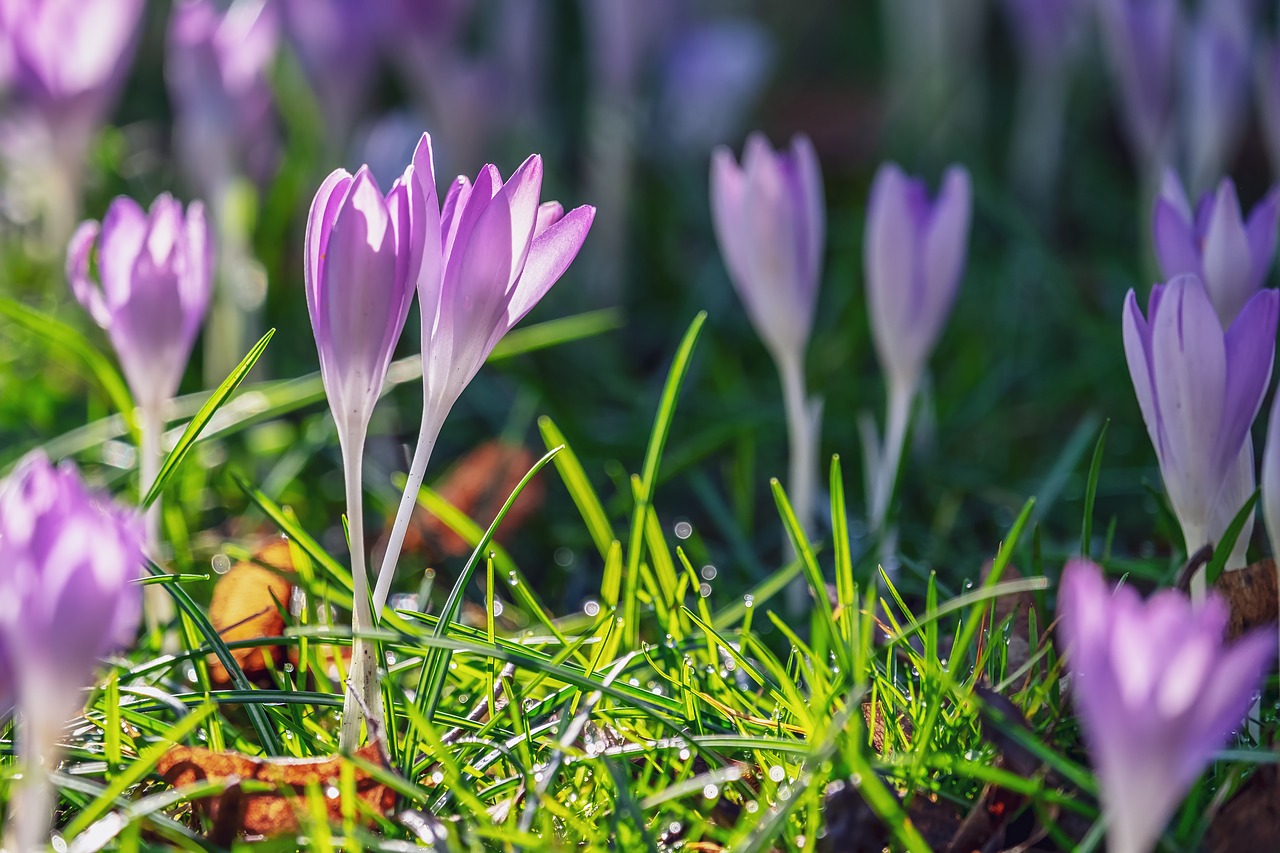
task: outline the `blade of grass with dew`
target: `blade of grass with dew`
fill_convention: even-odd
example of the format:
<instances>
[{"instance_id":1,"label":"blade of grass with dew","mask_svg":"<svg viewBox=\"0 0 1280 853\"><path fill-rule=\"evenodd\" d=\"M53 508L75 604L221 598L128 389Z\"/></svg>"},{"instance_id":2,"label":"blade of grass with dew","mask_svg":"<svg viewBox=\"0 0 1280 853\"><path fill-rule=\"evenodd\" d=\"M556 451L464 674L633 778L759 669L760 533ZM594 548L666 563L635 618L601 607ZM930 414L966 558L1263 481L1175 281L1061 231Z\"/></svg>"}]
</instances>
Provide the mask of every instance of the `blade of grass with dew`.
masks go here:
<instances>
[{"instance_id":1,"label":"blade of grass with dew","mask_svg":"<svg viewBox=\"0 0 1280 853\"><path fill-rule=\"evenodd\" d=\"M212 394L187 425L174 448L167 456L141 504L143 508L150 507L162 491L169 479L195 443L205 426L218 410L235 391L266 349L276 330L271 329L260 339L239 364Z\"/></svg>"},{"instance_id":2,"label":"blade of grass with dew","mask_svg":"<svg viewBox=\"0 0 1280 853\"><path fill-rule=\"evenodd\" d=\"M555 466L602 557L606 556L611 543L617 539L599 497L592 486L577 456L561 431L551 418L545 416L538 418L538 427L547 450L557 446L564 448L555 458Z\"/></svg>"},{"instance_id":3,"label":"blade of grass with dew","mask_svg":"<svg viewBox=\"0 0 1280 853\"><path fill-rule=\"evenodd\" d=\"M646 519L649 506L652 501L657 474L682 385L689 369L694 348L708 315L704 310L697 314L685 333L674 358L662 391L658 409L650 436L635 498L627 551L624 605L626 609L626 643L631 649L639 645L640 630L637 605L637 593Z\"/></svg>"},{"instance_id":4,"label":"blade of grass with dew","mask_svg":"<svg viewBox=\"0 0 1280 853\"><path fill-rule=\"evenodd\" d=\"M1093 517L1094 508L1101 471L1102 459L1110 421L1108 418L1103 424L1095 446L1085 490L1080 554L1087 559L1091 557L1091 548Z\"/></svg>"}]
</instances>

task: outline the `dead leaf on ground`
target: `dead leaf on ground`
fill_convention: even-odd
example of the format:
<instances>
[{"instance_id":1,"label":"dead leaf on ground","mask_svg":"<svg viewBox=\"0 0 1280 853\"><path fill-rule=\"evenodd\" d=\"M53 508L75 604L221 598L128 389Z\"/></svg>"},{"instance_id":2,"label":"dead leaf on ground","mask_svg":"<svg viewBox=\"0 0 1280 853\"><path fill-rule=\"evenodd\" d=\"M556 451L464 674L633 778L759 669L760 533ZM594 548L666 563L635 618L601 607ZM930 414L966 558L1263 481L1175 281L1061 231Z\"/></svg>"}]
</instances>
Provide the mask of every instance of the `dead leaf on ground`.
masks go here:
<instances>
[{"instance_id":1,"label":"dead leaf on ground","mask_svg":"<svg viewBox=\"0 0 1280 853\"><path fill-rule=\"evenodd\" d=\"M536 457L525 447L495 440L478 445L450 468L435 486L435 490L452 505L479 524L486 525L495 517L508 497L536 461ZM402 554L417 554L428 560L469 555L472 547L424 507L418 506L407 529ZM500 530L500 539L511 536L541 505L544 489L541 479L535 478L526 486L505 518ZM375 549L375 554L384 553L389 524Z\"/></svg>"},{"instance_id":2,"label":"dead leaf on ground","mask_svg":"<svg viewBox=\"0 0 1280 853\"><path fill-rule=\"evenodd\" d=\"M209 610L210 622L225 642L277 637L283 634L286 622L281 609L288 609L293 584L280 574L293 572L288 541L279 538L255 554L255 561L239 562L216 582ZM277 667L283 660L284 649L276 644L255 647L232 649L231 653L246 675L252 679L269 672L268 659ZM231 683L227 670L215 655L209 655L210 677L215 687L226 687Z\"/></svg>"},{"instance_id":3,"label":"dead leaf on ground","mask_svg":"<svg viewBox=\"0 0 1280 853\"><path fill-rule=\"evenodd\" d=\"M1230 607L1230 619L1228 625L1228 637L1233 640L1253 629L1267 626L1277 622L1280 603L1278 599L1276 566L1274 560L1266 559L1239 570L1223 572L1215 584L1215 588L1227 601Z\"/></svg>"},{"instance_id":4,"label":"dead leaf on ground","mask_svg":"<svg viewBox=\"0 0 1280 853\"><path fill-rule=\"evenodd\" d=\"M1209 853L1235 853L1242 851L1274 849L1280 834L1280 769L1274 764L1260 766L1249 780L1227 803L1212 821L1206 836L1205 845Z\"/></svg>"},{"instance_id":5,"label":"dead leaf on ground","mask_svg":"<svg viewBox=\"0 0 1280 853\"><path fill-rule=\"evenodd\" d=\"M342 797L330 793L339 790L343 756L331 756L299 759L250 757L236 752L215 752L201 748L174 746L161 759L156 769L167 783L177 788L205 781L231 781L235 783L222 794L193 800L193 806L209 817L214 827L211 838L224 845L239 835L276 835L298 832L301 817L308 814L306 791L309 785L316 785L324 795L330 820L342 820ZM354 770L356 796L376 813L385 815L394 805L395 792L357 765ZM378 743L369 743L354 754L369 763L387 766ZM250 780L266 783L274 788L270 791L242 791L243 783Z\"/></svg>"},{"instance_id":6,"label":"dead leaf on ground","mask_svg":"<svg viewBox=\"0 0 1280 853\"><path fill-rule=\"evenodd\" d=\"M874 716L874 723L872 719L872 702L864 702L862 706L862 713L865 725L871 732L871 744L877 753L883 755L886 749L886 722L883 703L875 703ZM912 720L900 714L895 721L907 742L902 746L909 746L913 728Z\"/></svg>"}]
</instances>

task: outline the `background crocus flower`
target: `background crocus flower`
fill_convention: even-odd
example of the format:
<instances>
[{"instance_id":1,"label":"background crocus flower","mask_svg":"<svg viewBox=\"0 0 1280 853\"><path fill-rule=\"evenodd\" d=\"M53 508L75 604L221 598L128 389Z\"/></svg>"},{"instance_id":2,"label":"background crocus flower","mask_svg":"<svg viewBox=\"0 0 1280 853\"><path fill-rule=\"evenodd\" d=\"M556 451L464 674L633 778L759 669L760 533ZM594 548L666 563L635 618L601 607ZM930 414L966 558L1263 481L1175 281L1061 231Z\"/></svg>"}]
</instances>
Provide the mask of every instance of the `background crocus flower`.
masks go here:
<instances>
[{"instance_id":1,"label":"background crocus flower","mask_svg":"<svg viewBox=\"0 0 1280 853\"><path fill-rule=\"evenodd\" d=\"M924 182L908 177L892 162L879 168L871 189L867 212L864 259L872 337L889 392L888 412L883 449L867 455L879 457L870 500L871 527L879 531L884 524L908 426L911 405L928 360L954 302L965 266L972 205L970 178L965 168L954 166L947 170L936 199L930 200Z\"/></svg>"},{"instance_id":2,"label":"background crocus flower","mask_svg":"<svg viewBox=\"0 0 1280 853\"><path fill-rule=\"evenodd\" d=\"M438 220L433 219L437 196L430 136L424 135L414 156L414 179L426 201L424 246L418 290L422 322L424 405L422 424L407 483L387 545L374 596L375 612L385 603L408 525L436 438L448 412L502 337L534 307L569 266L583 244L594 218L596 208L583 205L566 213L558 202L539 203L543 165L539 155L531 155L504 184L496 165L486 165L473 183L461 176L451 184Z\"/></svg>"},{"instance_id":3,"label":"background crocus flower","mask_svg":"<svg viewBox=\"0 0 1280 853\"><path fill-rule=\"evenodd\" d=\"M139 495L145 495L158 474L166 407L177 390L209 302L212 277L212 248L203 206L193 201L184 213L181 203L166 194L155 199L148 213L126 196L112 202L101 224L91 221L80 224L67 250L66 273L76 299L106 332L116 351L140 413ZM172 601L164 590L153 586L146 593L148 621L153 628L172 615ZM159 559L160 531L160 501L154 502L147 515L148 542L153 556ZM89 270L96 245L100 287L93 282Z\"/></svg>"},{"instance_id":4,"label":"background crocus flower","mask_svg":"<svg viewBox=\"0 0 1280 853\"><path fill-rule=\"evenodd\" d=\"M1195 273L1205 286L1224 329L1230 326L1245 304L1263 285L1273 263L1280 206L1280 187L1274 187L1251 211L1247 221L1243 218L1234 183L1224 178L1215 191L1206 193L1193 211L1177 176L1167 170L1155 205L1153 229L1155 248L1163 276L1167 279L1186 273Z\"/></svg>"},{"instance_id":5,"label":"background crocus flower","mask_svg":"<svg viewBox=\"0 0 1280 853\"><path fill-rule=\"evenodd\" d=\"M1123 320L1124 345L1131 378L1171 504L1183 530L1188 555L1216 539L1213 523L1216 505L1242 453L1271 376L1280 303L1280 292L1265 290L1254 295L1225 333L1199 278L1185 274L1153 288L1145 319L1132 289L1126 299ZM1193 581L1193 593L1204 595L1203 569Z\"/></svg>"},{"instance_id":6,"label":"background crocus flower","mask_svg":"<svg viewBox=\"0 0 1280 853\"><path fill-rule=\"evenodd\" d=\"M727 148L717 148L712 157L710 196L715 233L731 279L753 325L775 361L783 387L791 452L789 488L798 519L808 531L813 527L818 425L805 390L804 363L816 305L826 225L822 180L817 157L807 136L795 136L788 151L775 153L764 136L757 133L748 138L741 167Z\"/></svg>"},{"instance_id":7,"label":"background crocus flower","mask_svg":"<svg viewBox=\"0 0 1280 853\"><path fill-rule=\"evenodd\" d=\"M1254 76L1257 116L1269 157L1273 177L1280 178L1280 41L1274 39L1261 42L1254 60Z\"/></svg>"},{"instance_id":8,"label":"background crocus flower","mask_svg":"<svg viewBox=\"0 0 1280 853\"><path fill-rule=\"evenodd\" d=\"M313 200L307 227L304 265L307 304L319 355L321 374L343 455L354 586L353 632L372 627L364 549L362 484L363 457L369 420L382 388L395 346L403 330L421 268L427 223L424 199L411 164L385 197L366 166L353 175L339 168L326 179ZM366 708L375 722L381 719L381 704L371 643L357 636L353 648L351 684L347 693L340 739L345 750L356 747Z\"/></svg>"},{"instance_id":9,"label":"background crocus flower","mask_svg":"<svg viewBox=\"0 0 1280 853\"><path fill-rule=\"evenodd\" d=\"M1159 592L1145 603L1131 587L1111 588L1097 565L1079 558L1065 566L1059 598L1060 633L1068 660L1074 704L1097 777L1108 830L1108 849L1114 853L1144 853L1152 849L1183 796L1244 717L1275 653L1275 637L1258 631L1227 647L1223 640L1230 609L1215 595L1197 606L1173 589Z\"/></svg>"},{"instance_id":10,"label":"background crocus flower","mask_svg":"<svg viewBox=\"0 0 1280 853\"><path fill-rule=\"evenodd\" d=\"M1164 165L1167 158L1174 102L1174 60L1177 50L1180 21L1178 0L1100 0L1098 6L1102 39L1118 87L1121 118L1129 136L1134 158L1144 168Z\"/></svg>"},{"instance_id":11,"label":"background crocus flower","mask_svg":"<svg viewBox=\"0 0 1280 853\"><path fill-rule=\"evenodd\" d=\"M1226 171L1239 143L1245 119L1249 93L1251 54L1250 22L1247 13L1227 14L1204 7L1184 36L1179 63L1183 77L1179 112L1180 134L1189 183L1195 193L1205 189L1214 178ZM1230 1L1214 4L1227 9L1236 5Z\"/></svg>"},{"instance_id":12,"label":"background crocus flower","mask_svg":"<svg viewBox=\"0 0 1280 853\"><path fill-rule=\"evenodd\" d=\"M377 69L377 37L382 4L370 4L363 0L281 0L285 35L311 85L326 126L327 134L338 150L343 150L360 115Z\"/></svg>"},{"instance_id":13,"label":"background crocus flower","mask_svg":"<svg viewBox=\"0 0 1280 853\"><path fill-rule=\"evenodd\" d=\"M144 572L143 525L134 512L91 494L69 462L55 469L41 452L24 458L0 488L0 691L7 689L9 696L0 696L0 715L8 711L8 700L16 702L18 718L18 747L24 775L11 801L10 848L22 851L47 850L49 824L54 803L48 775L58 763L58 741L65 721L78 711L81 691L90 684L98 659L132 641L140 621L142 588L136 583Z\"/></svg>"},{"instance_id":14,"label":"background crocus flower","mask_svg":"<svg viewBox=\"0 0 1280 853\"><path fill-rule=\"evenodd\" d=\"M237 0L224 12L211 0L183 0L174 6L169 23L166 78L175 115L175 146L188 174L205 197L217 199L236 176L244 175L257 180L266 179L274 161L276 144L270 75L280 34L279 9L265 0Z\"/></svg>"},{"instance_id":15,"label":"background crocus flower","mask_svg":"<svg viewBox=\"0 0 1280 853\"><path fill-rule=\"evenodd\" d=\"M24 178L30 185L19 190L39 195L49 240L64 241L77 212L80 175L95 132L107 118L125 78L134 49L144 0L0 0L0 53L8 54L8 79L11 108L0 131L0 140L13 180Z\"/></svg>"}]
</instances>

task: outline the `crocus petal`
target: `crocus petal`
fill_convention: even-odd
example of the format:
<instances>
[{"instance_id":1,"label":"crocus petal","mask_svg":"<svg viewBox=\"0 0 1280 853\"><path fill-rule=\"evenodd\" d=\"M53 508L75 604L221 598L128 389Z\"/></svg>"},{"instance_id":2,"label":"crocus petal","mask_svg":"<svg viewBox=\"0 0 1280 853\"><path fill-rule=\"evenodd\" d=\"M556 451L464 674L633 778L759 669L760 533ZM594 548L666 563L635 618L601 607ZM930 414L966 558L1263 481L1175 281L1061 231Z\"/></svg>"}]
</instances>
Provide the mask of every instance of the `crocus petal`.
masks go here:
<instances>
[{"instance_id":1,"label":"crocus petal","mask_svg":"<svg viewBox=\"0 0 1280 853\"><path fill-rule=\"evenodd\" d=\"M1263 514L1268 535L1272 545L1272 554L1280 554L1280 394L1276 394L1270 414L1262 465L1261 481Z\"/></svg>"},{"instance_id":2,"label":"crocus petal","mask_svg":"<svg viewBox=\"0 0 1280 853\"><path fill-rule=\"evenodd\" d=\"M109 325L111 317L98 286L91 281L89 273L90 256L101 229L97 222L88 221L81 224L74 233L69 244L66 268L66 273L74 295L79 303L86 309L97 324L104 328Z\"/></svg>"},{"instance_id":3,"label":"crocus petal","mask_svg":"<svg viewBox=\"0 0 1280 853\"><path fill-rule=\"evenodd\" d=\"M550 201L539 204L534 232L535 238L562 219L564 215L563 205L556 201Z\"/></svg>"},{"instance_id":4,"label":"crocus petal","mask_svg":"<svg viewBox=\"0 0 1280 853\"><path fill-rule=\"evenodd\" d=\"M1166 280L1182 274L1195 274L1202 277L1201 256L1197 248L1197 239L1192 230L1190 211L1184 212L1163 197L1156 201L1153 227L1155 250L1162 274Z\"/></svg>"},{"instance_id":5,"label":"crocus petal","mask_svg":"<svg viewBox=\"0 0 1280 853\"><path fill-rule=\"evenodd\" d=\"M1215 309L1225 325L1229 324L1254 291L1250 246L1234 185L1229 181L1223 180L1218 188L1204 241L1203 256L1203 280Z\"/></svg>"},{"instance_id":6,"label":"crocus petal","mask_svg":"<svg viewBox=\"0 0 1280 853\"><path fill-rule=\"evenodd\" d=\"M311 320L318 344L323 351L330 339L327 313L322 309L320 291L327 243L339 210L350 188L352 176L344 170L339 169L331 173L322 184L312 202L305 237L305 249L304 279L306 299Z\"/></svg>"},{"instance_id":7,"label":"crocus petal","mask_svg":"<svg viewBox=\"0 0 1280 853\"><path fill-rule=\"evenodd\" d=\"M1262 287L1273 263L1277 237L1277 223L1280 218L1280 187L1273 187L1261 201L1251 211L1246 225L1249 247L1249 253L1252 261L1250 281L1254 290Z\"/></svg>"},{"instance_id":8,"label":"crocus petal","mask_svg":"<svg viewBox=\"0 0 1280 853\"><path fill-rule=\"evenodd\" d=\"M933 212L931 222L924 240L923 259L923 275L929 289L930 323L926 326L931 347L938 335L954 300L964 268L968 242L972 204L972 193L969 175L963 168L953 167L946 172Z\"/></svg>"},{"instance_id":9,"label":"crocus petal","mask_svg":"<svg viewBox=\"0 0 1280 853\"><path fill-rule=\"evenodd\" d=\"M1222 404L1222 424L1219 443L1215 449L1220 464L1227 465L1234 460L1247 436L1269 386L1273 363L1278 319L1280 319L1280 291L1265 290L1253 295L1225 335L1226 387Z\"/></svg>"},{"instance_id":10,"label":"crocus petal","mask_svg":"<svg viewBox=\"0 0 1280 853\"><path fill-rule=\"evenodd\" d=\"M507 313L506 328L513 327L534 307L567 269L584 243L595 217L596 209L591 206L581 206L572 210L553 225L534 238L519 283L512 296Z\"/></svg>"},{"instance_id":11,"label":"crocus petal","mask_svg":"<svg viewBox=\"0 0 1280 853\"><path fill-rule=\"evenodd\" d=\"M146 212L131 198L123 196L113 201L103 219L101 240L99 246L99 271L102 288L107 305L114 308L127 301L131 287L130 278L135 260L146 242L149 222Z\"/></svg>"}]
</instances>

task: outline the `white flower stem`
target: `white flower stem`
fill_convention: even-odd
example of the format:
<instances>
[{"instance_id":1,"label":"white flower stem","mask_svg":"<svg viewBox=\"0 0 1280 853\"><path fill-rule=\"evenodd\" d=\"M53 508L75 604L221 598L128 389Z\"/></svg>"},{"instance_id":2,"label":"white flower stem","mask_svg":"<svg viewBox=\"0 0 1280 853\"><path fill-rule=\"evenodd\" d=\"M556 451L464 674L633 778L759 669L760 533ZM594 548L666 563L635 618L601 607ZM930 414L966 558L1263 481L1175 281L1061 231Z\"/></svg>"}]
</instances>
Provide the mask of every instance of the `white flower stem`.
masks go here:
<instances>
[{"instance_id":1,"label":"white flower stem","mask_svg":"<svg viewBox=\"0 0 1280 853\"><path fill-rule=\"evenodd\" d=\"M139 451L139 500L143 499L156 481L162 461L162 441L165 422L162 402L139 407L140 446ZM170 621L174 616L174 606L168 592L161 586L152 584L144 589L144 612L148 630L155 630ZM161 560L161 529L162 499L158 496L147 510L144 517L144 527L147 549L152 560L158 564Z\"/></svg>"},{"instance_id":2,"label":"white flower stem","mask_svg":"<svg viewBox=\"0 0 1280 853\"><path fill-rule=\"evenodd\" d=\"M408 527L414 511L428 464L443 422L443 415L434 411L427 394L424 398L424 411L416 447L412 458L408 477L378 575L373 598L373 611L380 613L387 600Z\"/></svg>"},{"instance_id":3,"label":"white flower stem","mask_svg":"<svg viewBox=\"0 0 1280 853\"><path fill-rule=\"evenodd\" d=\"M36 713L23 712L19 721L19 754L22 770L22 779L12 794L8 832L4 833L7 840L12 840L14 846L4 845L5 853L43 853L49 848L51 819L56 798L50 775L58 749L57 739L61 721L56 719L57 714L42 708Z\"/></svg>"},{"instance_id":4,"label":"white flower stem","mask_svg":"<svg viewBox=\"0 0 1280 853\"><path fill-rule=\"evenodd\" d=\"M900 466L910 419L910 412L916 386L907 383L891 382L889 389L885 434L869 509L870 526L873 532L883 537L890 503Z\"/></svg>"},{"instance_id":5,"label":"white flower stem","mask_svg":"<svg viewBox=\"0 0 1280 853\"><path fill-rule=\"evenodd\" d=\"M1209 542L1208 525L1197 523L1184 523L1184 539L1188 561L1201 548ZM1193 574L1190 584L1190 593L1193 604L1198 605L1205 603L1207 595L1207 566L1201 565Z\"/></svg>"},{"instance_id":6,"label":"white flower stem","mask_svg":"<svg viewBox=\"0 0 1280 853\"><path fill-rule=\"evenodd\" d=\"M799 525L807 536L811 536L814 530L815 483L817 444L817 425L811 416L807 402L802 354L785 354L776 359L782 386L789 444L788 494ZM798 576L788 589L788 601L792 610L798 613L803 612L808 606L807 586L802 575ZM799 556L791 545L792 556Z\"/></svg>"},{"instance_id":7,"label":"white flower stem","mask_svg":"<svg viewBox=\"0 0 1280 853\"><path fill-rule=\"evenodd\" d=\"M342 443L354 598L351 630L356 635L374 626L369 601L369 585L364 548L362 473L365 432L363 428ZM361 722L367 709L370 715L371 731L375 723L381 730L382 716L381 696L373 641L355 635L353 641L348 687L346 691L339 747L345 751L353 751L359 746Z\"/></svg>"}]
</instances>

